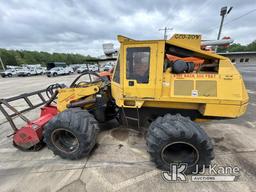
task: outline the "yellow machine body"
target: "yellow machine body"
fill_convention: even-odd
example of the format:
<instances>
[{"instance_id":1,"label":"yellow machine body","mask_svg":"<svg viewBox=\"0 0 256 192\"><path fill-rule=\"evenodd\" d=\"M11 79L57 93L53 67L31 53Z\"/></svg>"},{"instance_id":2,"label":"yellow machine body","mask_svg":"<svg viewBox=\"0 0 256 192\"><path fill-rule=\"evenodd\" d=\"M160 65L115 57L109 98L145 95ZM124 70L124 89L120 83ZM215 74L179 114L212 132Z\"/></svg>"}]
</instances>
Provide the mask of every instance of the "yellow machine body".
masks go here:
<instances>
[{"instance_id":1,"label":"yellow machine body","mask_svg":"<svg viewBox=\"0 0 256 192\"><path fill-rule=\"evenodd\" d=\"M87 100L92 99L94 96L99 90L99 86L95 85L91 85L93 86L82 87L74 88L67 88L59 89L57 104L57 108L60 113L66 109L67 109L67 105L73 102L75 102L86 97ZM89 103L88 105L90 105Z\"/></svg>"},{"instance_id":2,"label":"yellow machine body","mask_svg":"<svg viewBox=\"0 0 256 192\"><path fill-rule=\"evenodd\" d=\"M240 116L245 113L248 102L248 95L241 75L233 63L227 58L209 51L201 50L201 35L183 34L175 34L170 40L153 40L139 41L127 38L123 36L118 36L120 47L119 57L114 72L111 83L111 88L112 96L115 100L117 106L125 108L134 108L151 107L177 109L190 109L197 110L204 116L230 117L234 118ZM171 68L164 69L167 52L179 55L179 49L187 56L197 57L205 61L202 66L213 65L218 66L211 70L207 70L203 71L197 70L187 73L183 73L177 74L173 73ZM132 78L130 74L137 71L129 72L129 66L136 55L136 50L142 50L144 54L148 52L147 56L149 68L148 73L148 81L140 84L137 80Z\"/></svg>"}]
</instances>

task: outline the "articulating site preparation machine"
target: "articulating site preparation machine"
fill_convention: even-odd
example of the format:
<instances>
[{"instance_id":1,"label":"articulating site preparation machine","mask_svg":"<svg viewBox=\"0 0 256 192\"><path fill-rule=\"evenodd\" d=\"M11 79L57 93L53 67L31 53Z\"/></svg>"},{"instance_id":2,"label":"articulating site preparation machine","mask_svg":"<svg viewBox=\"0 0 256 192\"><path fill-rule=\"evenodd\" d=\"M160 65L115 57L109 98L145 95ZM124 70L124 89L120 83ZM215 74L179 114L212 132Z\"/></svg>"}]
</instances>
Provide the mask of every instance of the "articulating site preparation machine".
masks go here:
<instances>
[{"instance_id":1,"label":"articulating site preparation machine","mask_svg":"<svg viewBox=\"0 0 256 192\"><path fill-rule=\"evenodd\" d=\"M14 129L13 138L14 145L21 149L35 149L43 141L53 153L67 159L78 159L88 155L95 145L97 134L99 130L98 125L112 119L117 119L122 125L148 128L146 134L147 147L153 162L161 169L168 170L170 163L188 163L187 174L197 167L208 166L214 157L213 146L208 136L198 124L192 121L198 117L223 117L236 118L245 113L248 102L248 96L241 75L228 58L201 49L201 35L176 34L169 40L158 40L138 41L121 36L117 37L121 45L117 62L112 77L106 76L92 72L86 72L77 77L69 87L58 84L48 87L46 91L50 99L47 100L41 96L41 91L1 100L0 109L8 119ZM29 104L29 110L39 106L34 106L28 98L32 94L38 94L45 106L41 110L41 117L32 122L21 114L26 110L18 111L10 106L11 101L22 98ZM20 129L15 128L12 118L18 115L28 124ZM12 110L14 114L8 114L5 109L6 107ZM50 104L57 100L57 104Z\"/></svg>"}]
</instances>

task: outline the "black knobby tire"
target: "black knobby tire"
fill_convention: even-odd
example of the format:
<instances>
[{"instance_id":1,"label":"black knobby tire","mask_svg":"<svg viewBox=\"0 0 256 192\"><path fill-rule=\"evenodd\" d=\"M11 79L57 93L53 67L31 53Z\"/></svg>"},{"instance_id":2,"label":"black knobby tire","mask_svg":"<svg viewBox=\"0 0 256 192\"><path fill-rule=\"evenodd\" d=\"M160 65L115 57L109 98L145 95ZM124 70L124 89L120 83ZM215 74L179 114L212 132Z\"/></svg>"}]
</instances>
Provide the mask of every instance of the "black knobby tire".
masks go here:
<instances>
[{"instance_id":1,"label":"black knobby tire","mask_svg":"<svg viewBox=\"0 0 256 192\"><path fill-rule=\"evenodd\" d=\"M170 170L170 164L173 163L178 164L182 163L186 163L188 166L185 172L187 174L191 173L197 169L202 170L203 166L208 167L212 159L214 159L213 145L209 137L199 125L187 118L180 115L181 114L173 115L168 114L163 117L159 117L154 121L150 125L146 138L147 146L152 160L156 165L159 169L166 170Z\"/></svg>"},{"instance_id":2,"label":"black knobby tire","mask_svg":"<svg viewBox=\"0 0 256 192\"><path fill-rule=\"evenodd\" d=\"M57 75L57 73L53 73L53 77L56 77Z\"/></svg>"},{"instance_id":3,"label":"black knobby tire","mask_svg":"<svg viewBox=\"0 0 256 192\"><path fill-rule=\"evenodd\" d=\"M79 159L83 157L88 156L94 146L96 142L96 138L98 127L96 120L94 118L88 111L77 108L72 109L68 109L60 113L52 119L45 125L44 130L44 141L47 145L50 150L52 150L54 154L66 159Z\"/></svg>"},{"instance_id":4,"label":"black knobby tire","mask_svg":"<svg viewBox=\"0 0 256 192\"><path fill-rule=\"evenodd\" d=\"M12 77L12 74L9 74L6 76L11 77Z\"/></svg>"}]
</instances>

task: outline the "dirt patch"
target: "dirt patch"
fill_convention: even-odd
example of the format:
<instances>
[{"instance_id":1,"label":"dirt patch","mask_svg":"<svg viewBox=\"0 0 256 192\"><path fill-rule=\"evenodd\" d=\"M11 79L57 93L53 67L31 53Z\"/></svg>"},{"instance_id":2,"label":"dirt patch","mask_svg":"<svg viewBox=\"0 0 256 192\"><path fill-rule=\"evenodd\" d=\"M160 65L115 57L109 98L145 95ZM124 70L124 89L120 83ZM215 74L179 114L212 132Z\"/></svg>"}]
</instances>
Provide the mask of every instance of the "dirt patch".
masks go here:
<instances>
[{"instance_id":1,"label":"dirt patch","mask_svg":"<svg viewBox=\"0 0 256 192\"><path fill-rule=\"evenodd\" d=\"M224 139L224 137L214 137L212 138L214 142L215 143L219 143L223 141Z\"/></svg>"},{"instance_id":2,"label":"dirt patch","mask_svg":"<svg viewBox=\"0 0 256 192\"><path fill-rule=\"evenodd\" d=\"M235 157L241 166L241 170L242 168L245 172L245 173L249 174L255 178L256 176L256 165L254 159L248 159L248 157L244 157L242 153L241 154L239 153L234 155L236 156Z\"/></svg>"},{"instance_id":3,"label":"dirt patch","mask_svg":"<svg viewBox=\"0 0 256 192\"><path fill-rule=\"evenodd\" d=\"M224 137L213 137L212 139L215 149L215 150L224 152L231 151L231 149L227 146L226 145L224 141Z\"/></svg>"},{"instance_id":4,"label":"dirt patch","mask_svg":"<svg viewBox=\"0 0 256 192\"><path fill-rule=\"evenodd\" d=\"M229 152L236 153L248 151L247 150L248 147L243 143L241 141L234 137L212 137L212 142L213 140L214 147L217 152Z\"/></svg>"},{"instance_id":5,"label":"dirt patch","mask_svg":"<svg viewBox=\"0 0 256 192\"><path fill-rule=\"evenodd\" d=\"M118 140L123 141L128 139L129 135L129 130L127 129L115 129L111 131L111 136Z\"/></svg>"},{"instance_id":6,"label":"dirt patch","mask_svg":"<svg viewBox=\"0 0 256 192\"><path fill-rule=\"evenodd\" d=\"M219 149L220 151L227 152L231 151L229 148L223 145L215 145L216 149Z\"/></svg>"}]
</instances>

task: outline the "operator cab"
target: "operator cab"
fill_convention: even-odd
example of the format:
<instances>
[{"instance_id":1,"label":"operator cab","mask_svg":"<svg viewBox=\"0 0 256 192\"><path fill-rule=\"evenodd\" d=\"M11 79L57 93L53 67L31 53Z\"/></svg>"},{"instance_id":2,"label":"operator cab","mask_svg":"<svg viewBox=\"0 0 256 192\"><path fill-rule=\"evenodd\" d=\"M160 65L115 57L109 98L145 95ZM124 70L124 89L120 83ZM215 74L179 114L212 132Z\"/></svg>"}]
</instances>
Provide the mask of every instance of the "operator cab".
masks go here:
<instances>
[{"instance_id":1,"label":"operator cab","mask_svg":"<svg viewBox=\"0 0 256 192\"><path fill-rule=\"evenodd\" d=\"M215 116L236 117L244 113L244 103L248 102L248 97L242 81L241 76L238 71L228 58L219 55L210 51L203 50L201 46L201 36L190 34L175 34L170 40L151 40L139 41L120 36L117 37L121 45L118 60L115 69L111 85L112 95L115 100L118 107L133 108L149 107L160 108L172 108L185 110L189 109L198 111L205 116ZM221 108L224 110L216 110L216 108ZM219 104L221 99L223 103Z\"/></svg>"}]
</instances>

